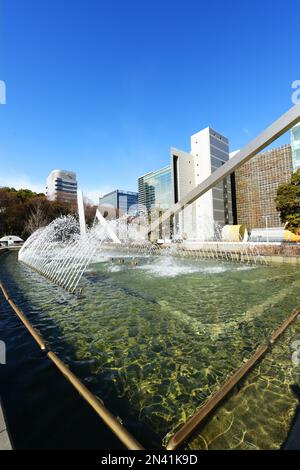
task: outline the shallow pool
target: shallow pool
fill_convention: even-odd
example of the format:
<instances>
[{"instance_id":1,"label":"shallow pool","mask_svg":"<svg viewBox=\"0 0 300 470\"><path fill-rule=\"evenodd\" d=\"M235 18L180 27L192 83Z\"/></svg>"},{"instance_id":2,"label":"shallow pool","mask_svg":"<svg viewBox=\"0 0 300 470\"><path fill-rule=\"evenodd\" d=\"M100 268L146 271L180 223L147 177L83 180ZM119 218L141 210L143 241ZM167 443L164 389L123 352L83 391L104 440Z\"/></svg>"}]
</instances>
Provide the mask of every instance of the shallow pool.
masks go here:
<instances>
[{"instance_id":1,"label":"shallow pool","mask_svg":"<svg viewBox=\"0 0 300 470\"><path fill-rule=\"evenodd\" d=\"M80 298L66 293L18 262L15 254L3 255L0 263L0 275L12 295L55 352L70 365L92 391L102 398L109 409L119 417L132 433L144 434L147 446L157 446L194 412L242 363L300 303L300 284L299 269L289 267L251 266L226 262L182 260L170 257L130 257L114 252L98 258L98 262L90 266L81 282L83 293Z\"/></svg>"}]
</instances>

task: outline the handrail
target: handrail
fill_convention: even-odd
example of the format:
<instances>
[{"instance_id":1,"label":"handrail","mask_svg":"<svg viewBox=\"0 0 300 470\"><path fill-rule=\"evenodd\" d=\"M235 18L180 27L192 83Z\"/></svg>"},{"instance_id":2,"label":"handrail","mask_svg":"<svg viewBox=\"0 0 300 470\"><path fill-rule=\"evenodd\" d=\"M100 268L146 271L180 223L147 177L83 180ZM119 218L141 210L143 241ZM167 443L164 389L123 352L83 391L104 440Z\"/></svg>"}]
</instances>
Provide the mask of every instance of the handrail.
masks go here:
<instances>
[{"instance_id":1,"label":"handrail","mask_svg":"<svg viewBox=\"0 0 300 470\"><path fill-rule=\"evenodd\" d=\"M259 346L252 356L233 374L217 392L190 417L173 436L169 441L166 447L167 450L174 450L178 448L196 429L203 421L207 417L238 383L254 366L270 348L274 343L286 329L295 319L300 313L300 308L294 310L292 314L273 332L268 342Z\"/></svg>"},{"instance_id":2,"label":"handrail","mask_svg":"<svg viewBox=\"0 0 300 470\"><path fill-rule=\"evenodd\" d=\"M129 450L144 450L143 446L132 436L120 422L102 403L78 378L69 368L68 366L61 361L57 355L50 350L48 350L43 339L16 304L10 299L8 294L1 281L0 282L0 288L5 298L24 325L42 350L46 352L47 356L68 381L79 393L83 398L94 410L108 427Z\"/></svg>"}]
</instances>

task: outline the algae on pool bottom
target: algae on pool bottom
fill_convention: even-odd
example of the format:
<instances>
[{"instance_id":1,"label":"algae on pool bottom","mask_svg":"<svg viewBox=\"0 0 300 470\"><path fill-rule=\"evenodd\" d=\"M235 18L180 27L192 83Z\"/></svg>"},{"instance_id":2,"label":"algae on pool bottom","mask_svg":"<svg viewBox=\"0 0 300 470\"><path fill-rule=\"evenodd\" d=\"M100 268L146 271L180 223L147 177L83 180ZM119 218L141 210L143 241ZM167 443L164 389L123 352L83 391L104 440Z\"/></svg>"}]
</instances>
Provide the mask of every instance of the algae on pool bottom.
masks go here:
<instances>
[{"instance_id":1,"label":"algae on pool bottom","mask_svg":"<svg viewBox=\"0 0 300 470\"><path fill-rule=\"evenodd\" d=\"M30 319L61 358L69 362L94 393L98 394L123 421L142 423L156 433L153 444L158 445L166 435L183 423L241 364L299 304L300 279L296 268L249 266L227 263L186 260L167 258L136 258L137 265L130 263L117 264L108 260L92 265L81 282L85 293L82 298L70 296L20 264L11 255L5 258L5 267L24 301L26 315L30 305ZM284 441L288 426L282 425L282 436ZM224 428L231 424L224 420ZM267 434L273 439L271 431L267 430Z\"/></svg>"},{"instance_id":2,"label":"algae on pool bottom","mask_svg":"<svg viewBox=\"0 0 300 470\"><path fill-rule=\"evenodd\" d=\"M280 449L286 440L297 409L299 405L300 395L292 389L300 386L300 365L293 363L292 358L293 351L292 346L294 341L300 339L300 318L298 317L261 361L220 407L218 407L210 418L189 440L186 448L190 450L198 449L209 450L217 449L252 450L267 450Z\"/></svg>"}]
</instances>

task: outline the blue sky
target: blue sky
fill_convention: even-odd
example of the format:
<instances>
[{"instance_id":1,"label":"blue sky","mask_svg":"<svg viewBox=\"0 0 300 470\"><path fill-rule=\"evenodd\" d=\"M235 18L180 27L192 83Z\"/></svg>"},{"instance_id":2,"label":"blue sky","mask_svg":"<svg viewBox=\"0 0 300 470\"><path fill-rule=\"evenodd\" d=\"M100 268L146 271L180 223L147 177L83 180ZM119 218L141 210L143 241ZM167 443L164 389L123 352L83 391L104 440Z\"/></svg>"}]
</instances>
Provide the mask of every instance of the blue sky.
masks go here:
<instances>
[{"instance_id":1,"label":"blue sky","mask_svg":"<svg viewBox=\"0 0 300 470\"><path fill-rule=\"evenodd\" d=\"M232 150L241 147L291 106L291 83L300 78L299 21L296 3L291 1L242 0L198 1L63 0L0 0L0 79L5 81L7 89L7 104L0 106L0 185L30 186L34 189L43 189L47 175L54 168L76 170L80 186L91 196L116 188L136 190L139 175L168 164L170 145L189 151L190 135L209 125L227 136Z\"/></svg>"}]
</instances>

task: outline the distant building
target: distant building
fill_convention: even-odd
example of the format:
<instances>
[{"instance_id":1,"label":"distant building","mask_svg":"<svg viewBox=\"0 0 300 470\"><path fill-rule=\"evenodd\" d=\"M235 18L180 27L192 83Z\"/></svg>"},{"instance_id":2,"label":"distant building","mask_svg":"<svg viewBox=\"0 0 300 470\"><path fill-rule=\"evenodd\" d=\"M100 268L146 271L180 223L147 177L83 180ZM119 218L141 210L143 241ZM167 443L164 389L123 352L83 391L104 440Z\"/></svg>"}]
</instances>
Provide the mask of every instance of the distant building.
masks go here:
<instances>
[{"instance_id":1,"label":"distant building","mask_svg":"<svg viewBox=\"0 0 300 470\"><path fill-rule=\"evenodd\" d=\"M277 194L277 190L279 185L290 181L291 176L293 169L292 148L290 144L269 150L255 156L235 171L235 182L237 217L237 223L246 225L248 229L268 227L282 227L279 213L276 209L275 199Z\"/></svg>"},{"instance_id":2,"label":"distant building","mask_svg":"<svg viewBox=\"0 0 300 470\"><path fill-rule=\"evenodd\" d=\"M70 202L77 203L77 186L76 173L71 171L57 170L53 170L49 175L47 179L46 195L48 199L53 201Z\"/></svg>"},{"instance_id":3,"label":"distant building","mask_svg":"<svg viewBox=\"0 0 300 470\"><path fill-rule=\"evenodd\" d=\"M300 168L300 124L298 124L292 128L290 132L291 134L291 139L292 159L292 163L293 171L295 171Z\"/></svg>"},{"instance_id":4,"label":"distant building","mask_svg":"<svg viewBox=\"0 0 300 470\"><path fill-rule=\"evenodd\" d=\"M99 198L99 207L100 211L104 216L109 214L111 218L118 217L124 214L128 214L135 215L138 211L138 193L129 191L115 190Z\"/></svg>"},{"instance_id":5,"label":"distant building","mask_svg":"<svg viewBox=\"0 0 300 470\"><path fill-rule=\"evenodd\" d=\"M7 236L5 236L1 238L0 239L0 246L5 247L21 246L24 242L25 241L21 238L17 236L11 235Z\"/></svg>"},{"instance_id":6,"label":"distant building","mask_svg":"<svg viewBox=\"0 0 300 470\"><path fill-rule=\"evenodd\" d=\"M171 165L158 170L150 172L138 178L138 201L140 209L149 212L153 208L161 209L163 211L169 208L174 200L172 182L172 176Z\"/></svg>"},{"instance_id":7,"label":"distant building","mask_svg":"<svg viewBox=\"0 0 300 470\"><path fill-rule=\"evenodd\" d=\"M192 190L208 177L218 168L229 160L229 145L228 140L225 136L208 127L191 136L191 152L187 153L171 147L171 163L173 178L174 200L175 203L181 200L186 194ZM178 217L179 231L181 236L189 240L205 239L213 237L217 226L222 227L227 224L233 223L232 199L231 190L231 178L225 178L225 179L181 212Z\"/></svg>"}]
</instances>

